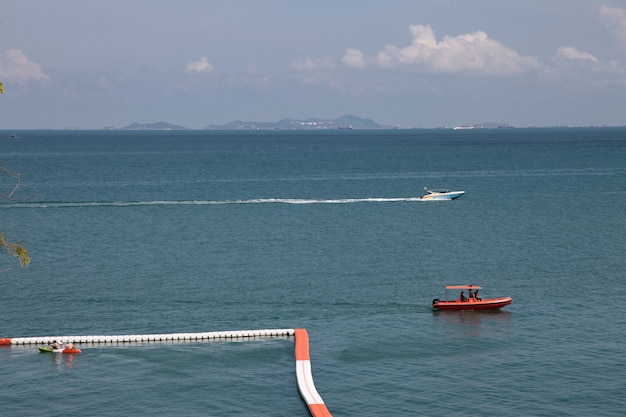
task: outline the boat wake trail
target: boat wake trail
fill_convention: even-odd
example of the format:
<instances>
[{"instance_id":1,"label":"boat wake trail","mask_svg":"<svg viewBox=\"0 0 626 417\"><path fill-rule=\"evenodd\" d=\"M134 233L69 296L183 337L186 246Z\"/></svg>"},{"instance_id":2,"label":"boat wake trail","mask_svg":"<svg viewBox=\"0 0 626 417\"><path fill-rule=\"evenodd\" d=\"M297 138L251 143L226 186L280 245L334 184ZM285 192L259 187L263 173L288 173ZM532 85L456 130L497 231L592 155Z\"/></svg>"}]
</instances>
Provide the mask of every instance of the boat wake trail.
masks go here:
<instances>
[{"instance_id":1,"label":"boat wake trail","mask_svg":"<svg viewBox=\"0 0 626 417\"><path fill-rule=\"evenodd\" d=\"M339 204L372 203L411 202L424 201L419 197L400 197L396 198L357 198L335 199L304 199L282 198L266 198L234 200L183 200L179 201L173 200L133 201L97 202L36 202L20 203L0 206L2 208L62 208L85 207L124 207L147 206L183 206L206 205L226 205L249 204L291 204L296 205L319 204Z\"/></svg>"}]
</instances>

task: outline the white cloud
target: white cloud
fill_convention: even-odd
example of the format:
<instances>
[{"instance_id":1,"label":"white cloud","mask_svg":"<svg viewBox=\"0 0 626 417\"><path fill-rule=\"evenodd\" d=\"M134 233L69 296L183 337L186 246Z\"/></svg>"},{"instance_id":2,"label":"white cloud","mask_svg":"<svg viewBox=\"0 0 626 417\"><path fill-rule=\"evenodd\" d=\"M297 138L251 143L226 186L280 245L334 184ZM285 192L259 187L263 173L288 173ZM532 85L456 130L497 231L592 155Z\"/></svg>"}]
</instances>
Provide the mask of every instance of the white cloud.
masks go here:
<instances>
[{"instance_id":1,"label":"white cloud","mask_svg":"<svg viewBox=\"0 0 626 417\"><path fill-rule=\"evenodd\" d=\"M626 9L622 9L608 6L606 5L602 5L599 12L601 17L620 39L624 43L626 44Z\"/></svg>"},{"instance_id":2,"label":"white cloud","mask_svg":"<svg viewBox=\"0 0 626 417\"><path fill-rule=\"evenodd\" d=\"M410 45L403 47L389 45L377 54L376 61L380 67L388 68L400 65L411 65L426 72L488 74L497 75L504 75L520 73L540 68L540 63L533 57L522 56L514 50L505 46L500 42L489 38L485 32L478 31L453 37L445 36L442 40L438 41L431 27L427 25L411 25L410 30L412 40ZM359 50L351 50L351 56L358 56Z\"/></svg>"},{"instance_id":3,"label":"white cloud","mask_svg":"<svg viewBox=\"0 0 626 417\"><path fill-rule=\"evenodd\" d=\"M360 51L356 49L352 48L347 48L344 55L342 58L342 62L349 67L360 68L364 68L366 65L365 55Z\"/></svg>"},{"instance_id":4,"label":"white cloud","mask_svg":"<svg viewBox=\"0 0 626 417\"><path fill-rule=\"evenodd\" d=\"M581 51L573 47L562 47L557 50L557 57L568 60L588 60L598 64L597 58L593 55L589 53Z\"/></svg>"},{"instance_id":5,"label":"white cloud","mask_svg":"<svg viewBox=\"0 0 626 417\"><path fill-rule=\"evenodd\" d=\"M540 74L543 79L548 80L552 83L563 85L576 90L605 88L611 85L623 86L625 69L622 64L616 61L602 61L592 54L587 52L581 51L574 47L562 47L557 49L555 54L550 61L551 65L547 65Z\"/></svg>"},{"instance_id":6,"label":"white cloud","mask_svg":"<svg viewBox=\"0 0 626 417\"><path fill-rule=\"evenodd\" d=\"M44 73L39 65L28 58L24 52L18 49L8 49L0 54L0 79L4 82L12 82L23 85L33 81L43 83L50 82L49 76Z\"/></svg>"},{"instance_id":7,"label":"white cloud","mask_svg":"<svg viewBox=\"0 0 626 417\"><path fill-rule=\"evenodd\" d=\"M329 57L321 57L313 58L308 56L306 57L297 59L292 65L292 68L296 71L313 71L329 69L333 69L335 66L334 60Z\"/></svg>"},{"instance_id":8,"label":"white cloud","mask_svg":"<svg viewBox=\"0 0 626 417\"><path fill-rule=\"evenodd\" d=\"M208 57L203 56L197 61L193 61L186 65L185 72L187 74L211 74L214 69L212 65L208 62Z\"/></svg>"}]
</instances>

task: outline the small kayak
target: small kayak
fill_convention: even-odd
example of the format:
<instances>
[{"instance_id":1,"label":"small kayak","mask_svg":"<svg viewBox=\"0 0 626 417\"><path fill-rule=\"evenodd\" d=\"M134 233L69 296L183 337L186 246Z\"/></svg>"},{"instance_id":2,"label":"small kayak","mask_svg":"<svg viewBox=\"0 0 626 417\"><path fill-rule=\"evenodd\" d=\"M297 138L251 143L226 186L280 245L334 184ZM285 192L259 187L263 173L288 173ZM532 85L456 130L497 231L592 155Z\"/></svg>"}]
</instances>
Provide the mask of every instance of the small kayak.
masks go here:
<instances>
[{"instance_id":1,"label":"small kayak","mask_svg":"<svg viewBox=\"0 0 626 417\"><path fill-rule=\"evenodd\" d=\"M71 349L66 348L60 349L54 349L50 347L40 347L38 348L40 352L49 353L53 353L74 354L79 354L83 352L79 349L75 348Z\"/></svg>"}]
</instances>

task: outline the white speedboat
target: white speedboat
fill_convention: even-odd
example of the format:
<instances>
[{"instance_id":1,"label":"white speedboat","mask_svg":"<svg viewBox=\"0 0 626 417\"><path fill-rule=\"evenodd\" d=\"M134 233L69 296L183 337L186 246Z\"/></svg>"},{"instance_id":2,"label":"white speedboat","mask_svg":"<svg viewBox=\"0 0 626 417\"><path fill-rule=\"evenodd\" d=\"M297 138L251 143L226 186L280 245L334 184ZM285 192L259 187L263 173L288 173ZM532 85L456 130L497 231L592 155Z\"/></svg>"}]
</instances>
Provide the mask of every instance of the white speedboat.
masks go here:
<instances>
[{"instance_id":1,"label":"white speedboat","mask_svg":"<svg viewBox=\"0 0 626 417\"><path fill-rule=\"evenodd\" d=\"M451 200L456 199L464 195L466 191L452 191L444 189L433 189L431 190L426 187L423 189L427 192L419 198L423 200Z\"/></svg>"}]
</instances>

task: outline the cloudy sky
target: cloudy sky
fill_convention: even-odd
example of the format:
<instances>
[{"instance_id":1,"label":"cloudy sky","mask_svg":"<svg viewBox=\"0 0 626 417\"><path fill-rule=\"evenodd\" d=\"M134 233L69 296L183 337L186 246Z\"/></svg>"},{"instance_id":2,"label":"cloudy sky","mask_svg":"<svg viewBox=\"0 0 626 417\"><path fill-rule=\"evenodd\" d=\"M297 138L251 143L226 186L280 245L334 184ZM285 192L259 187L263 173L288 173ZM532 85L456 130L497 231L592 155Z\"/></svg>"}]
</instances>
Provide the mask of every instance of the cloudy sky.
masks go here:
<instances>
[{"instance_id":1,"label":"cloudy sky","mask_svg":"<svg viewBox=\"0 0 626 417\"><path fill-rule=\"evenodd\" d=\"M400 127L435 127L491 122L510 123L517 127L559 125L626 125L626 0L321 0L313 1L285 0L2 0L0 7L0 79L6 92L0 96L0 129L66 128L70 126L87 128L122 127L132 123L165 121L197 129L234 120L275 121L285 118L332 118L349 114Z\"/></svg>"}]
</instances>

